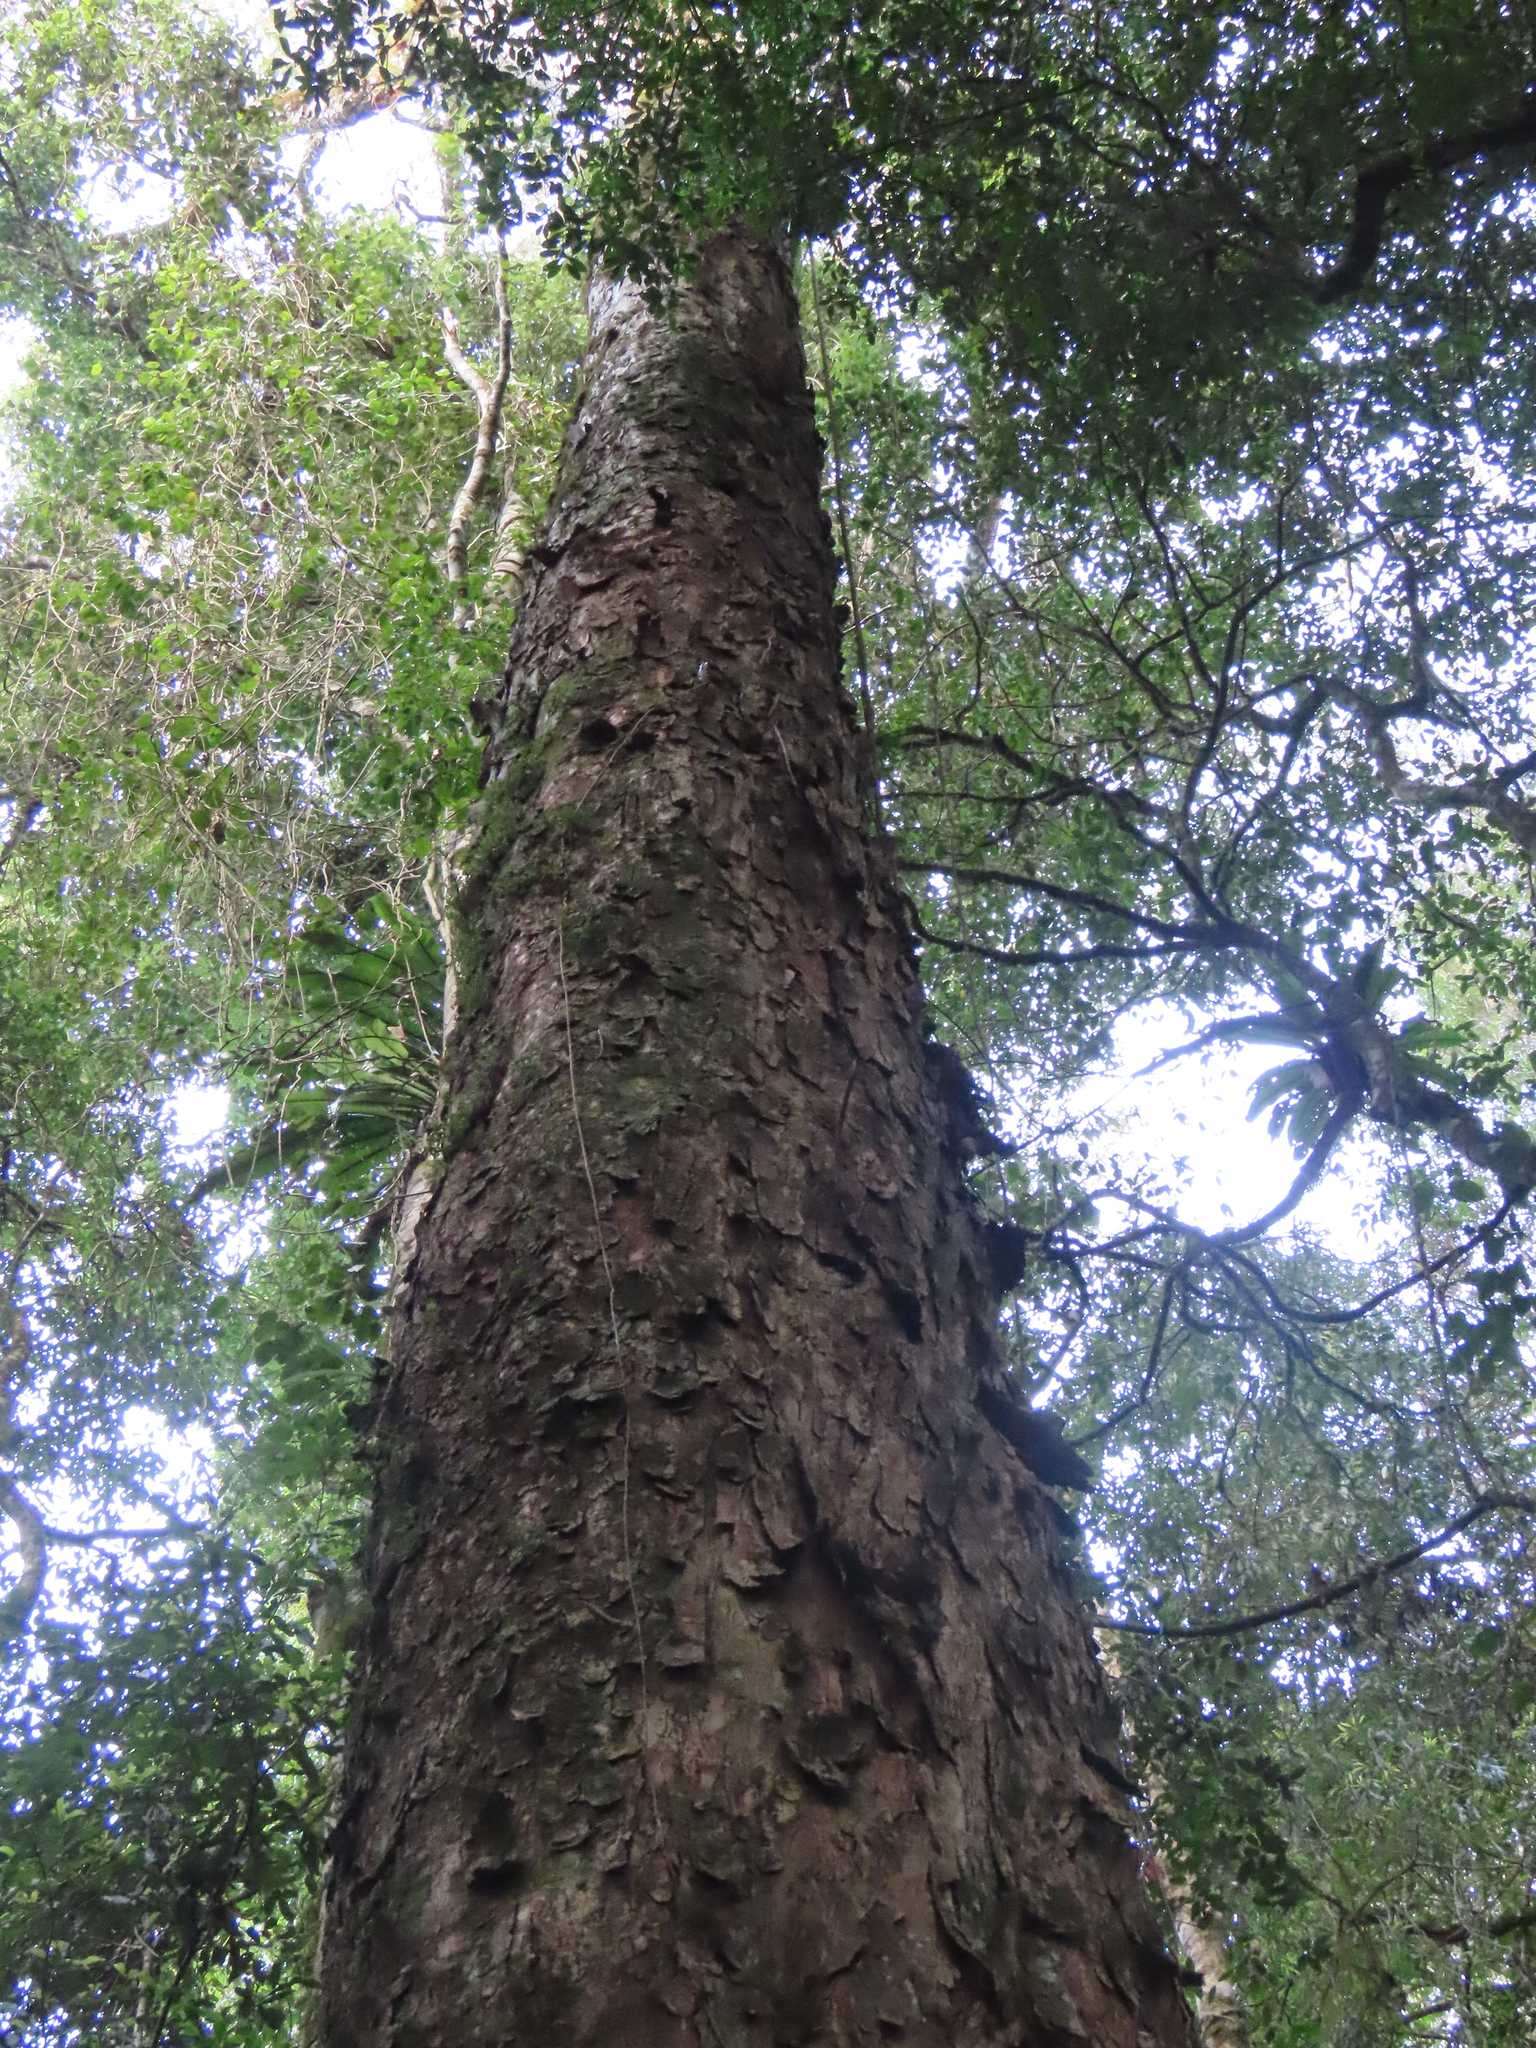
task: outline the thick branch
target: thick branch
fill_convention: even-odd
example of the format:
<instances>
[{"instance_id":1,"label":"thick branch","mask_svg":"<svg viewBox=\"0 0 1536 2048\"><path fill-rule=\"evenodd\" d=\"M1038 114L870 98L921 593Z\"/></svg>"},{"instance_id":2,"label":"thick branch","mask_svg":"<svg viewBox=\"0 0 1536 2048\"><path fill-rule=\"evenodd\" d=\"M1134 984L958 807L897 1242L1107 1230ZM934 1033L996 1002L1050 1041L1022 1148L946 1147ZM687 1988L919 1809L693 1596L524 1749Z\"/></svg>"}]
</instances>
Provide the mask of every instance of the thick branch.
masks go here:
<instances>
[{"instance_id":1,"label":"thick branch","mask_svg":"<svg viewBox=\"0 0 1536 2048\"><path fill-rule=\"evenodd\" d=\"M1536 1907L1529 1907L1500 1917L1479 1928L1474 1928L1463 1922L1442 1926L1419 1925L1416 1931L1440 1945L1449 1947L1462 1946L1479 1936L1490 1938L1501 1938L1536 1927ZM1423 2016L1428 2016L1428 2011L1449 2009L1449 2007L1427 2009Z\"/></svg>"},{"instance_id":2,"label":"thick branch","mask_svg":"<svg viewBox=\"0 0 1536 2048\"><path fill-rule=\"evenodd\" d=\"M29 1325L22 1312L12 1307L7 1318L9 1327L4 1346L0 1351L0 1444L10 1444L17 1434L14 1412L16 1394L31 1357L31 1337Z\"/></svg>"},{"instance_id":3,"label":"thick branch","mask_svg":"<svg viewBox=\"0 0 1536 2048\"><path fill-rule=\"evenodd\" d=\"M335 92L318 102L297 90L278 98L277 106L287 132L297 135L327 135L356 124L395 105L402 96L403 87L383 80L376 80L365 85Z\"/></svg>"},{"instance_id":4,"label":"thick branch","mask_svg":"<svg viewBox=\"0 0 1536 2048\"><path fill-rule=\"evenodd\" d=\"M1328 697L1347 711L1365 728L1370 750L1389 794L1404 805L1431 812L1480 809L1529 856L1536 856L1536 811L1510 794L1512 785L1536 766L1536 754L1530 754L1492 775L1472 775L1459 782L1433 782L1415 779L1402 765L1389 728L1393 720L1425 707L1417 701L1406 703L1381 702L1366 692L1336 680L1325 680L1321 686Z\"/></svg>"},{"instance_id":5,"label":"thick branch","mask_svg":"<svg viewBox=\"0 0 1536 2048\"><path fill-rule=\"evenodd\" d=\"M1536 141L1536 93L1530 93L1512 113L1453 134L1441 134L1365 166L1356 175L1352 221L1343 252L1337 262L1321 274L1302 274L1301 283L1319 306L1333 305L1358 289L1371 277L1385 237L1388 204L1395 194L1422 177L1439 174L1509 149L1529 150Z\"/></svg>"},{"instance_id":6,"label":"thick branch","mask_svg":"<svg viewBox=\"0 0 1536 2048\"><path fill-rule=\"evenodd\" d=\"M1478 1171L1496 1178L1506 1202L1522 1202L1536 1190L1536 1142L1517 1125L1497 1125L1490 1131L1467 1105L1417 1077L1398 1039L1354 989L1317 969L1296 950L1271 940L1270 955L1310 994L1317 1009L1310 1015L1294 1004L1271 1019L1245 1018L1212 1027L1198 1039L1164 1057L1168 1059L1219 1037L1253 1035L1268 1021L1280 1042L1313 1046L1340 1102L1350 1101L1351 1115L1363 1109L1373 1120L1399 1132L1414 1125L1427 1128Z\"/></svg>"},{"instance_id":7,"label":"thick branch","mask_svg":"<svg viewBox=\"0 0 1536 2048\"><path fill-rule=\"evenodd\" d=\"M1489 1131L1474 1112L1463 1103L1407 1073L1400 1048L1388 1030L1361 1004L1335 1034L1357 1055L1370 1080L1369 1115L1395 1131L1418 1125L1430 1130L1477 1171L1493 1176L1508 1202L1524 1202L1536 1189L1536 1142L1519 1125L1499 1124Z\"/></svg>"},{"instance_id":8,"label":"thick branch","mask_svg":"<svg viewBox=\"0 0 1536 2048\"><path fill-rule=\"evenodd\" d=\"M1335 1088L1338 1099L1352 1098L1351 1115L1360 1109L1392 1129L1425 1126L1478 1171L1494 1176L1507 1200L1524 1201L1536 1188L1536 1141L1516 1125L1498 1125L1489 1131L1468 1106L1416 1077L1396 1039L1366 1002L1352 988L1315 966L1303 953L1260 928L1229 916L1214 902L1187 865L1168 855L1195 897L1202 916L1181 923L1152 917L1094 892L1062 887L1025 872L905 860L898 864L907 872L935 875L967 885L1012 887L1094 915L1119 921L1164 942L1166 950L1249 951L1267 959L1305 989L1317 1006L1315 1032L1297 1030L1294 1042L1317 1042L1325 1069L1346 1084ZM980 951L973 943L954 941L955 950ZM1013 964L1035 964L1022 954ZM1038 964L1067 964L1046 958Z\"/></svg>"}]
</instances>

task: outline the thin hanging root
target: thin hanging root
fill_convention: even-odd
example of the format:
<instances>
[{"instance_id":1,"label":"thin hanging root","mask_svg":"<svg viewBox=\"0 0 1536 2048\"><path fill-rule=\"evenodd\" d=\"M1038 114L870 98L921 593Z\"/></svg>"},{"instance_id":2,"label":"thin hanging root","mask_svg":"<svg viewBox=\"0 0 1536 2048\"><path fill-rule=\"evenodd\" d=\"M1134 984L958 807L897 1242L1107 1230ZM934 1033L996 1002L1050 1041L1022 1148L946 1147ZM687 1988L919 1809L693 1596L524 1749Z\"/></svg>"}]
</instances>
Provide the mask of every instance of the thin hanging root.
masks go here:
<instances>
[{"instance_id":1,"label":"thin hanging root","mask_svg":"<svg viewBox=\"0 0 1536 2048\"><path fill-rule=\"evenodd\" d=\"M635 1636L641 1695L641 1761L659 1847L663 1841L663 1828L650 1763L650 1732L648 1666L643 1626L633 1568L630 1515L631 1438L631 1386L617 1317L615 1285L579 1107L572 1018L563 949L563 927L556 923L556 962L562 997L569 1089L579 1154L588 1190L606 1286L611 1337L621 1386L622 1412L621 1530L622 1559Z\"/></svg>"}]
</instances>

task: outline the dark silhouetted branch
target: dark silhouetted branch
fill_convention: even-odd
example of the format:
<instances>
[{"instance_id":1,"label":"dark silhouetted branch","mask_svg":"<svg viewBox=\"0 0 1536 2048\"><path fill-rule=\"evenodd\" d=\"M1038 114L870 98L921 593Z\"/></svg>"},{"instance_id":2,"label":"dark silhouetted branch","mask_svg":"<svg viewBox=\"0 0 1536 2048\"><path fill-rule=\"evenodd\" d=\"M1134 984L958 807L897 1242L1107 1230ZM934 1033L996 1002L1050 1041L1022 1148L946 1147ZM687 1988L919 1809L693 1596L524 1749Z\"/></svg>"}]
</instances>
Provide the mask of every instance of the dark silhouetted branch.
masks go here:
<instances>
[{"instance_id":1,"label":"dark silhouetted branch","mask_svg":"<svg viewBox=\"0 0 1536 2048\"><path fill-rule=\"evenodd\" d=\"M1172 1628L1103 1616L1095 1618L1095 1626L1147 1638L1180 1641L1214 1639L1252 1631L1333 1605L1367 1586L1391 1578L1451 1540L1487 1515L1502 1510L1527 1514L1536 1513L1536 1495L1493 1493L1481 1496L1475 1506L1437 1534L1392 1557L1369 1566L1345 1580L1324 1586L1309 1596L1256 1613L1219 1622Z\"/></svg>"}]
</instances>

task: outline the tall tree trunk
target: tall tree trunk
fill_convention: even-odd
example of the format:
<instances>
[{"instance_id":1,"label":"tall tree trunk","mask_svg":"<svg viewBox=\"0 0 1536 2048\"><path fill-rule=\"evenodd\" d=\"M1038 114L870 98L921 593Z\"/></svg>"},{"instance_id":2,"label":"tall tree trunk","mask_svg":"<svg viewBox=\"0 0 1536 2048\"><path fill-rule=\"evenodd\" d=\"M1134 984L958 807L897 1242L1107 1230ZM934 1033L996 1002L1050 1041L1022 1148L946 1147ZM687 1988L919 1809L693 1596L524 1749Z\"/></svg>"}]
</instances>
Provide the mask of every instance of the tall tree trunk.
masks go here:
<instances>
[{"instance_id":1,"label":"tall tree trunk","mask_svg":"<svg viewBox=\"0 0 1536 2048\"><path fill-rule=\"evenodd\" d=\"M886 851L867 835L868 762L839 682L831 546L818 498L819 451L787 271L766 244L737 232L714 239L669 319L627 285L595 284L585 383L511 652L460 933L464 981L447 1116L445 1172L422 1218L396 1316L368 1564L373 1614L360 1662L326 1915L321 2016L326 2048L770 2048L789 2043L1185 2045L1190 2021L1142 1892L1119 1793L1112 1717L1054 1540L1052 1503L976 1403L1002 1419L993 1261L961 1179L981 1127L962 1075L925 1040L920 986Z\"/></svg>"}]
</instances>

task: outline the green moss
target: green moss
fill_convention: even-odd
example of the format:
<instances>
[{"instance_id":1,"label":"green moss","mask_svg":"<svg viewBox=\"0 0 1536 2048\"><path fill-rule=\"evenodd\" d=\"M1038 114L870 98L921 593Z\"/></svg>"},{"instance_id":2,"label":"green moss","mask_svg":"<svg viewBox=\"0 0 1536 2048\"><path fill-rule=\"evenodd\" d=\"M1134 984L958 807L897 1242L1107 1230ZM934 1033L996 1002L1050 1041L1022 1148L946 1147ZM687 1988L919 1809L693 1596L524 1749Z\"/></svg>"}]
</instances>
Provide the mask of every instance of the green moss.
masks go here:
<instances>
[{"instance_id":1,"label":"green moss","mask_svg":"<svg viewBox=\"0 0 1536 2048\"><path fill-rule=\"evenodd\" d=\"M498 1065L497 1048L493 1037L487 1032L476 1042L467 1064L457 1077L450 1105L441 1127L440 1143L443 1159L451 1158L461 1149L470 1132L481 1120L496 1089Z\"/></svg>"},{"instance_id":2,"label":"green moss","mask_svg":"<svg viewBox=\"0 0 1536 2048\"><path fill-rule=\"evenodd\" d=\"M503 1546L503 1554L509 1571L516 1572L535 1560L546 1549L549 1539L548 1534L539 1521L523 1518L514 1522L507 1531Z\"/></svg>"},{"instance_id":3,"label":"green moss","mask_svg":"<svg viewBox=\"0 0 1536 2048\"><path fill-rule=\"evenodd\" d=\"M545 741L529 741L510 761L505 775L489 786L481 803L478 832L454 914L461 1023L481 1012L488 994L490 957L500 909L512 900L526 898L541 889L563 891L569 882L574 842L583 828L581 805L560 805L539 812L533 806L546 781L552 750Z\"/></svg>"}]
</instances>

